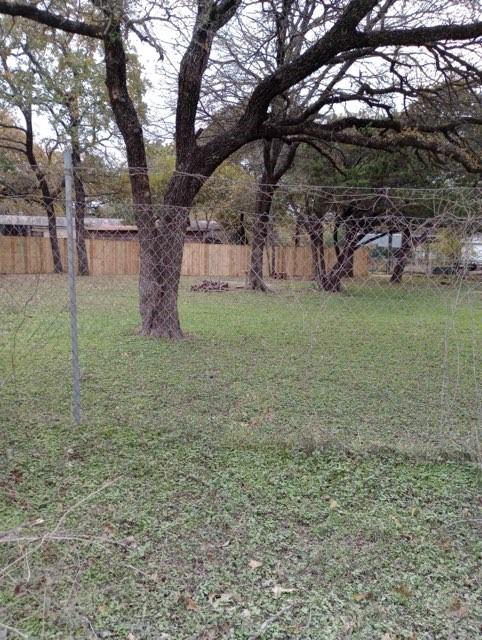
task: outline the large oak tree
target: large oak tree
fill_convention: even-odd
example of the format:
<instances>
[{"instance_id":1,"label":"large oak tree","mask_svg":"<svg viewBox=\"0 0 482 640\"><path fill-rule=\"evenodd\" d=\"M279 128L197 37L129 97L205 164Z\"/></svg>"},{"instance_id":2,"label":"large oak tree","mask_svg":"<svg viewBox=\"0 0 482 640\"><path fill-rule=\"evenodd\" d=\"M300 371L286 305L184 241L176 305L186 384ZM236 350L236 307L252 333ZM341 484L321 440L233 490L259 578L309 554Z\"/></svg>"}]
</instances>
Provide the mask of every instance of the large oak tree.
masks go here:
<instances>
[{"instance_id":1,"label":"large oak tree","mask_svg":"<svg viewBox=\"0 0 482 640\"><path fill-rule=\"evenodd\" d=\"M446 77L456 74L466 77L469 84L480 75L475 59L482 34L482 23L477 13L477 3L465 3L463 7L451 0L434 4L428 0L350 0L334 3L321 3L304 38L304 46L295 58L260 76L242 104L239 116L231 126L208 140L201 140L197 134L198 112L204 76L209 65L216 36L234 18L248 20L258 11L259 21L267 7L265 3L245 5L239 0L198 0L190 38L181 60L178 77L175 142L176 148L176 168L165 194L161 223L156 225L153 211L142 125L128 90L124 34L131 28L146 42L152 39L148 16L129 15L129 7L138 8L139 3L126 3L119 0L98 0L80 5L81 10L63 15L54 3L0 0L0 13L36 21L53 28L101 40L104 46L106 69L106 82L115 119L124 139L141 248L140 292L141 332L148 336L182 337L177 307L177 297L188 208L205 181L221 163L251 141L280 139L295 142L313 139L363 145L377 150L413 146L432 153L456 157L468 170L477 170L479 161L444 135L447 127L456 128L457 121L419 127L406 126L387 112L384 118L376 114L366 118L336 117L328 122L318 122L311 116L319 112L325 101L341 104L356 100L350 87L347 94L327 95L322 89L299 114L286 118L271 110L275 100L324 67L356 59L372 65L385 63L386 71L378 81L389 78L384 90L389 95L405 94L414 81L410 77L411 59L425 74L429 66ZM357 98L373 91L374 87L364 82L361 71ZM177 9L165 3L167 15Z\"/></svg>"}]
</instances>

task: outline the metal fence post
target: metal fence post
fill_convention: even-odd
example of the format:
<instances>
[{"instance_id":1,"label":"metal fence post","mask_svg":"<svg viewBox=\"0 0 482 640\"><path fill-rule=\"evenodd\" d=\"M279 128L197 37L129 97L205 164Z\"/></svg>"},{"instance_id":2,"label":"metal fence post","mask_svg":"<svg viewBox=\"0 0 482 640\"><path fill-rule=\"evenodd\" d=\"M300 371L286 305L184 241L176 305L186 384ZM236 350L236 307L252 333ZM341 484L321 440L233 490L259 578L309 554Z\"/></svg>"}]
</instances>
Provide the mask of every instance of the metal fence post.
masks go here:
<instances>
[{"instance_id":1,"label":"metal fence post","mask_svg":"<svg viewBox=\"0 0 482 640\"><path fill-rule=\"evenodd\" d=\"M67 227L68 269L69 295L70 317L71 348L72 370L72 411L74 420L76 424L80 424L81 416L80 385L80 373L78 355L77 301L76 294L75 251L75 234L73 216L72 191L73 172L71 151L67 148L64 152L65 194L65 206Z\"/></svg>"}]
</instances>

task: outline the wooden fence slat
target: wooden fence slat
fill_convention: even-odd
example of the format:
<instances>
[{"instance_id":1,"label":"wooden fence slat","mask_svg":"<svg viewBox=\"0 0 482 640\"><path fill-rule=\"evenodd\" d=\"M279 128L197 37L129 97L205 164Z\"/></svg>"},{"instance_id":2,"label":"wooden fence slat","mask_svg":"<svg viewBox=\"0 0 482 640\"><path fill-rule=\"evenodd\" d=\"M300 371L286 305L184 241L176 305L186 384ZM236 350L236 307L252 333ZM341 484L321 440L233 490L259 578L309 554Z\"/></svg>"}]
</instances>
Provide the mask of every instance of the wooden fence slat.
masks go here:
<instances>
[{"instance_id":1,"label":"wooden fence slat","mask_svg":"<svg viewBox=\"0 0 482 640\"><path fill-rule=\"evenodd\" d=\"M182 276L207 277L231 277L244 278L249 267L250 247L245 245L224 245L193 243L185 243L181 270ZM18 237L0 236L0 274L19 274L52 273L53 267L49 238L41 237ZM87 239L86 243L91 275L135 275L139 273L139 243L133 240ZM299 277L307 279L312 277L312 259L310 246L296 247L282 246L275 249L275 266L277 272L286 273L288 278ZM355 253L354 264L354 275L358 277L368 275L368 249L362 248ZM336 260L334 248L330 247L325 249L326 268L331 268ZM59 241L62 260L65 269L67 262L67 241L62 237ZM272 253L272 248L264 253L264 272L267 276Z\"/></svg>"}]
</instances>

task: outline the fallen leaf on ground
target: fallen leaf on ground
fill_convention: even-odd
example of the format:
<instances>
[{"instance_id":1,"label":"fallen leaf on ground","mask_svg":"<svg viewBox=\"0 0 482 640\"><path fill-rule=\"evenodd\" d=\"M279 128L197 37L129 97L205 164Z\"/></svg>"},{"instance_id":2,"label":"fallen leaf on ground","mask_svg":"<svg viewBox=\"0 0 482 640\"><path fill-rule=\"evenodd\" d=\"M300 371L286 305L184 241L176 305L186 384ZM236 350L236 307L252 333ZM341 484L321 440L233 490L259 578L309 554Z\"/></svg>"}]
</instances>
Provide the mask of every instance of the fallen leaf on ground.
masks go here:
<instances>
[{"instance_id":1,"label":"fallen leaf on ground","mask_svg":"<svg viewBox=\"0 0 482 640\"><path fill-rule=\"evenodd\" d=\"M460 598L456 597L452 602L450 608L451 613L456 616L459 617L463 617L468 613L468 609L461 600Z\"/></svg>"},{"instance_id":2,"label":"fallen leaf on ground","mask_svg":"<svg viewBox=\"0 0 482 640\"><path fill-rule=\"evenodd\" d=\"M262 566L263 563L254 559L250 559L248 564L251 569L256 569Z\"/></svg>"},{"instance_id":3,"label":"fallen leaf on ground","mask_svg":"<svg viewBox=\"0 0 482 640\"><path fill-rule=\"evenodd\" d=\"M45 520L41 518L38 518L32 522L30 526L37 526L41 525L45 523Z\"/></svg>"},{"instance_id":4,"label":"fallen leaf on ground","mask_svg":"<svg viewBox=\"0 0 482 640\"><path fill-rule=\"evenodd\" d=\"M195 636L200 640L218 640L222 638L227 638L231 630L230 624L226 621L225 623L219 624L204 630L200 636ZM229 637L233 637L230 634Z\"/></svg>"},{"instance_id":5,"label":"fallen leaf on ground","mask_svg":"<svg viewBox=\"0 0 482 640\"><path fill-rule=\"evenodd\" d=\"M405 597L408 598L412 596L412 593L408 586L404 584L400 584L394 589L396 592Z\"/></svg>"},{"instance_id":6,"label":"fallen leaf on ground","mask_svg":"<svg viewBox=\"0 0 482 640\"><path fill-rule=\"evenodd\" d=\"M20 469L16 468L15 468L11 470L10 474L15 484L18 484L22 482L23 478L23 473Z\"/></svg>"},{"instance_id":7,"label":"fallen leaf on ground","mask_svg":"<svg viewBox=\"0 0 482 640\"><path fill-rule=\"evenodd\" d=\"M287 593L292 593L296 591L296 589L294 588L285 588L279 585L275 585L272 587L272 591L276 598L282 594Z\"/></svg>"},{"instance_id":8,"label":"fallen leaf on ground","mask_svg":"<svg viewBox=\"0 0 482 640\"><path fill-rule=\"evenodd\" d=\"M353 600L356 602L364 602L362 601L370 600L373 596L374 595L370 592L365 592L367 593L358 593L353 596Z\"/></svg>"},{"instance_id":9,"label":"fallen leaf on ground","mask_svg":"<svg viewBox=\"0 0 482 640\"><path fill-rule=\"evenodd\" d=\"M188 595L185 595L183 599L186 609L193 611L197 611L199 607L198 606L198 605L192 597Z\"/></svg>"},{"instance_id":10,"label":"fallen leaf on ground","mask_svg":"<svg viewBox=\"0 0 482 640\"><path fill-rule=\"evenodd\" d=\"M226 605L232 601L233 597L231 593L214 593L209 596L209 601L214 608L222 607Z\"/></svg>"}]
</instances>

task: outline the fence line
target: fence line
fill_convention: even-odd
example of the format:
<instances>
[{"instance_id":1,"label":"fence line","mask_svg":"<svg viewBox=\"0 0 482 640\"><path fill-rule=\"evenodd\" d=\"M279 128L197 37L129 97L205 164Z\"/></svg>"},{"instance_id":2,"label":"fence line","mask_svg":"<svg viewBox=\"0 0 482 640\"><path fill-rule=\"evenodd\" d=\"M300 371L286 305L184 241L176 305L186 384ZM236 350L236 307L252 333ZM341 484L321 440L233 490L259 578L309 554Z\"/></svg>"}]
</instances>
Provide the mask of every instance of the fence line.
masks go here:
<instances>
[{"instance_id":1,"label":"fence line","mask_svg":"<svg viewBox=\"0 0 482 640\"><path fill-rule=\"evenodd\" d=\"M186 243L184 247L182 270L182 276L207 277L244 277L248 269L251 250L249 246L220 244ZM0 236L0 274L46 274L54 271L49 238L41 237ZM139 243L135 240L87 239L86 243L91 275L135 275L139 273ZM275 255L274 266L277 273L289 278L297 277L307 279L312 277L312 256L310 247L278 246L274 248ZM368 272L368 249L362 248L355 253L353 273L356 278L366 276ZM325 260L329 269L335 262L334 248L325 248ZM63 264L67 264L67 239L60 237L59 242ZM265 254L265 275L268 275L269 266L273 264L272 257L273 248L269 248Z\"/></svg>"}]
</instances>

